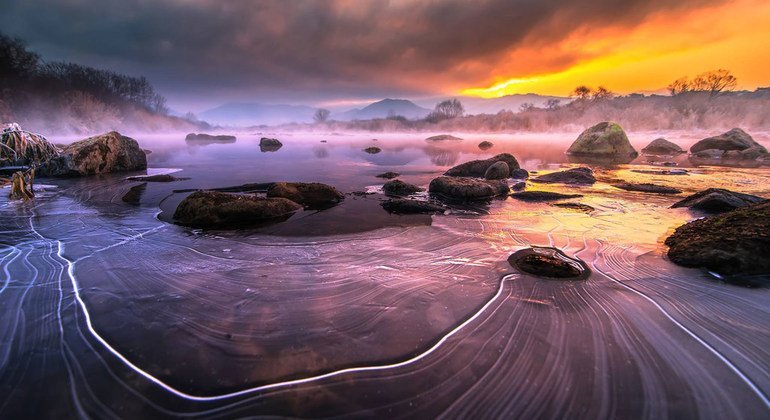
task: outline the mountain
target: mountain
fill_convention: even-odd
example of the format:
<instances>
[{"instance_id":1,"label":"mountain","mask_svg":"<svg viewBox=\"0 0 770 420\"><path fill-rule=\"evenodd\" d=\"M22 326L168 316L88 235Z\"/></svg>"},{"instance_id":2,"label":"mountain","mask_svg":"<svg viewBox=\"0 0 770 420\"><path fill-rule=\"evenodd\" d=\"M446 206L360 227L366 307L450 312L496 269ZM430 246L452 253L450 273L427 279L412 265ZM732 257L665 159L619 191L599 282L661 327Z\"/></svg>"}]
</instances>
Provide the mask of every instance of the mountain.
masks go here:
<instances>
[{"instance_id":1,"label":"mountain","mask_svg":"<svg viewBox=\"0 0 770 420\"><path fill-rule=\"evenodd\" d=\"M299 105L267 104L259 103L227 103L200 113L198 117L202 120L213 124L226 125L246 126L266 124L267 125L272 125L295 122L303 123L312 122L316 108Z\"/></svg>"},{"instance_id":2,"label":"mountain","mask_svg":"<svg viewBox=\"0 0 770 420\"><path fill-rule=\"evenodd\" d=\"M366 120L378 118L385 118L389 116L402 116L411 119L417 119L424 118L431 110L421 107L408 100L402 99L383 99L383 100L373 103L361 109L354 109L340 113L332 114L331 119L340 121L361 120Z\"/></svg>"}]
</instances>

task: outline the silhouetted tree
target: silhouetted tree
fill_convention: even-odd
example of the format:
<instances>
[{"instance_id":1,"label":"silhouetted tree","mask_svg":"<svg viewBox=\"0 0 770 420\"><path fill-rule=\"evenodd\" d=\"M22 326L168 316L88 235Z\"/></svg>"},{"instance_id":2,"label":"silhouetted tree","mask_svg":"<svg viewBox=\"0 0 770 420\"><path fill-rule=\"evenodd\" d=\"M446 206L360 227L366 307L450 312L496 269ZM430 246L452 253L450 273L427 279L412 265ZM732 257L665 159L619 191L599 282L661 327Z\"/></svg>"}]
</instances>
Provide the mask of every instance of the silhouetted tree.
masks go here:
<instances>
[{"instance_id":1,"label":"silhouetted tree","mask_svg":"<svg viewBox=\"0 0 770 420\"><path fill-rule=\"evenodd\" d=\"M452 99L443 101L437 104L434 109L426 118L427 121L432 122L436 122L448 119L451 119L463 116L465 112L464 108L460 101L456 99Z\"/></svg>"},{"instance_id":2,"label":"silhouetted tree","mask_svg":"<svg viewBox=\"0 0 770 420\"><path fill-rule=\"evenodd\" d=\"M688 92L708 92L713 96L725 91L732 91L737 85L737 78L728 70L722 69L705 72L700 74L690 81L685 77L678 79L670 84L667 88L672 96Z\"/></svg>"},{"instance_id":3,"label":"silhouetted tree","mask_svg":"<svg viewBox=\"0 0 770 420\"><path fill-rule=\"evenodd\" d=\"M313 118L316 123L321 123L326 122L330 114L330 112L328 109L320 108L316 110Z\"/></svg>"},{"instance_id":4,"label":"silhouetted tree","mask_svg":"<svg viewBox=\"0 0 770 420\"><path fill-rule=\"evenodd\" d=\"M547 110L554 110L559 109L561 104L561 100L557 99L549 99L546 103L545 105Z\"/></svg>"},{"instance_id":5,"label":"silhouetted tree","mask_svg":"<svg viewBox=\"0 0 770 420\"><path fill-rule=\"evenodd\" d=\"M585 100L590 98L591 94L591 90L588 86L582 85L575 88L572 93L571 96L578 100Z\"/></svg>"},{"instance_id":6,"label":"silhouetted tree","mask_svg":"<svg viewBox=\"0 0 770 420\"><path fill-rule=\"evenodd\" d=\"M599 86L592 94L592 98L595 100L611 99L615 96L614 93L613 93L603 86Z\"/></svg>"}]
</instances>

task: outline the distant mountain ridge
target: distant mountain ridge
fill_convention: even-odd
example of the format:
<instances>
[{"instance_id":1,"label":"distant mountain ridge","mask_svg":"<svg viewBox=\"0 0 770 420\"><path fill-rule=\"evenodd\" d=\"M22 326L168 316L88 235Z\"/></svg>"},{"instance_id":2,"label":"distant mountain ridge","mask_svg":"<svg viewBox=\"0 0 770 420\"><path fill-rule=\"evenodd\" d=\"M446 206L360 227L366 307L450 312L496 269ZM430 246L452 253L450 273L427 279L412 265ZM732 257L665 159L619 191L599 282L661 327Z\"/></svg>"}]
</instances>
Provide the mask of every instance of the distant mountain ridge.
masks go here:
<instances>
[{"instance_id":1,"label":"distant mountain ridge","mask_svg":"<svg viewBox=\"0 0 770 420\"><path fill-rule=\"evenodd\" d=\"M393 99L387 98L369 105L361 109L358 108L332 115L331 119L340 121L361 120L365 120L379 118L385 118L391 116L402 116L411 119L422 119L430 113L430 109L421 107L409 100L403 99Z\"/></svg>"},{"instance_id":2,"label":"distant mountain ridge","mask_svg":"<svg viewBox=\"0 0 770 420\"><path fill-rule=\"evenodd\" d=\"M200 113L198 117L202 120L215 124L224 125L247 126L265 124L271 125L295 122L304 123L308 123L313 121L313 116L317 108L301 105L269 104L259 103L241 102L239 103L227 103Z\"/></svg>"}]
</instances>

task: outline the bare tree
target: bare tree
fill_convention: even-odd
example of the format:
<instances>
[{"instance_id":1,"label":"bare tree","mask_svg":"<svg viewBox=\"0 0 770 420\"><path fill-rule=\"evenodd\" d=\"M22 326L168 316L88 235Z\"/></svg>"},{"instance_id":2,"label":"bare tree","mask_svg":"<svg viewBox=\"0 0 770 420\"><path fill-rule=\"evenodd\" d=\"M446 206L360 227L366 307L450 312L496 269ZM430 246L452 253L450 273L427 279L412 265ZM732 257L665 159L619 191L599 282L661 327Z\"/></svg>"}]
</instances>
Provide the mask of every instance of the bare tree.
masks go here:
<instances>
[{"instance_id":1,"label":"bare tree","mask_svg":"<svg viewBox=\"0 0 770 420\"><path fill-rule=\"evenodd\" d=\"M690 81L685 77L678 79L673 82L667 86L667 90L670 92L671 96L675 96L689 91L691 90Z\"/></svg>"},{"instance_id":2,"label":"bare tree","mask_svg":"<svg viewBox=\"0 0 770 420\"><path fill-rule=\"evenodd\" d=\"M596 100L600 100L609 99L613 98L616 95L610 91L605 87L603 86L599 86L592 94L593 99Z\"/></svg>"},{"instance_id":3,"label":"bare tree","mask_svg":"<svg viewBox=\"0 0 770 420\"><path fill-rule=\"evenodd\" d=\"M456 118L464 115L465 111L463 106L459 100L455 99L443 101L437 104L434 109L426 118L427 121L432 122L437 122L442 120Z\"/></svg>"},{"instance_id":4,"label":"bare tree","mask_svg":"<svg viewBox=\"0 0 770 420\"><path fill-rule=\"evenodd\" d=\"M585 100L590 98L592 92L590 88L588 86L582 85L575 88L572 93L571 96L578 100Z\"/></svg>"},{"instance_id":5,"label":"bare tree","mask_svg":"<svg viewBox=\"0 0 770 420\"><path fill-rule=\"evenodd\" d=\"M716 95L723 91L732 91L737 85L737 79L731 72L725 69L719 69L699 74L701 75L696 76L692 83L694 87L694 90L710 92L712 95Z\"/></svg>"},{"instance_id":6,"label":"bare tree","mask_svg":"<svg viewBox=\"0 0 770 420\"><path fill-rule=\"evenodd\" d=\"M320 108L316 110L313 118L316 123L322 123L327 121L330 114L330 112L328 109Z\"/></svg>"},{"instance_id":7,"label":"bare tree","mask_svg":"<svg viewBox=\"0 0 770 420\"><path fill-rule=\"evenodd\" d=\"M545 105L546 109L551 110L555 110L560 108L561 104L561 100L557 99L549 99L546 103Z\"/></svg>"}]
</instances>

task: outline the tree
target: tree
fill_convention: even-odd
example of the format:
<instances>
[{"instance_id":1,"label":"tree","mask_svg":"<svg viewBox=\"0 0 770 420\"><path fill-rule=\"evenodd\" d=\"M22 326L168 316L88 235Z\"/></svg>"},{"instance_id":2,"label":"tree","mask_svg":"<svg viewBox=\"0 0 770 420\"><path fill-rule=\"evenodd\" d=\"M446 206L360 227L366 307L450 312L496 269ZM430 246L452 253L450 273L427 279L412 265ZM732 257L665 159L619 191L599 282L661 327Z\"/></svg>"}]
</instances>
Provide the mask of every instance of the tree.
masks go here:
<instances>
[{"instance_id":1,"label":"tree","mask_svg":"<svg viewBox=\"0 0 770 420\"><path fill-rule=\"evenodd\" d=\"M551 110L555 110L560 108L561 100L557 99L549 99L546 103L545 105L546 109Z\"/></svg>"},{"instance_id":2,"label":"tree","mask_svg":"<svg viewBox=\"0 0 770 420\"><path fill-rule=\"evenodd\" d=\"M316 123L321 123L326 122L330 114L330 112L328 109L320 108L316 110L313 118Z\"/></svg>"},{"instance_id":3,"label":"tree","mask_svg":"<svg viewBox=\"0 0 770 420\"><path fill-rule=\"evenodd\" d=\"M689 80L685 77L682 78L678 79L673 82L667 86L667 90L670 92L671 96L675 96L690 91L690 84Z\"/></svg>"},{"instance_id":4,"label":"tree","mask_svg":"<svg viewBox=\"0 0 770 420\"><path fill-rule=\"evenodd\" d=\"M729 71L725 69L719 69L699 74L693 81L694 90L710 92L712 95L716 95L723 91L732 91L737 85L737 78Z\"/></svg>"},{"instance_id":5,"label":"tree","mask_svg":"<svg viewBox=\"0 0 770 420\"><path fill-rule=\"evenodd\" d=\"M19 79L25 79L33 76L37 69L39 64L40 58L38 54L28 51L22 41L18 39L13 39L0 33L0 80Z\"/></svg>"},{"instance_id":6,"label":"tree","mask_svg":"<svg viewBox=\"0 0 770 420\"><path fill-rule=\"evenodd\" d=\"M610 99L614 97L614 93L613 93L603 86L599 86L593 93L592 96L594 100L599 100Z\"/></svg>"},{"instance_id":7,"label":"tree","mask_svg":"<svg viewBox=\"0 0 770 420\"><path fill-rule=\"evenodd\" d=\"M536 109L535 105L533 103L525 102L520 105L520 112L526 112L531 111Z\"/></svg>"},{"instance_id":8,"label":"tree","mask_svg":"<svg viewBox=\"0 0 770 420\"><path fill-rule=\"evenodd\" d=\"M442 120L451 119L463 116L465 112L464 108L460 101L456 99L452 99L443 101L437 104L434 109L426 118L427 121L432 122L437 122Z\"/></svg>"},{"instance_id":9,"label":"tree","mask_svg":"<svg viewBox=\"0 0 770 420\"><path fill-rule=\"evenodd\" d=\"M571 96L578 100L586 100L590 98L592 90L588 86L582 85L580 86L576 87L572 93Z\"/></svg>"}]
</instances>

